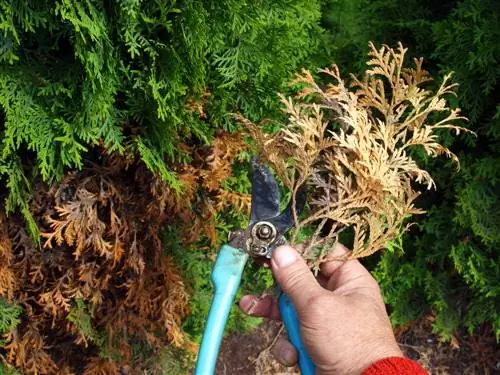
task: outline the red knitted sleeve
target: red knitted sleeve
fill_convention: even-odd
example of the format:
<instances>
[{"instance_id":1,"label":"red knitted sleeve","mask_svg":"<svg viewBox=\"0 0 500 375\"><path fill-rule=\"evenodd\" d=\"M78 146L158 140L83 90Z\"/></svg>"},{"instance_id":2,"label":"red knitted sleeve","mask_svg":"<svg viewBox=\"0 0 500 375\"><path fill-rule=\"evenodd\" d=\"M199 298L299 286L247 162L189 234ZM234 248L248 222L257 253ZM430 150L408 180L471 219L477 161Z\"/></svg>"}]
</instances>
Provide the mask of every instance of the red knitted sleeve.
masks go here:
<instances>
[{"instance_id":1,"label":"red knitted sleeve","mask_svg":"<svg viewBox=\"0 0 500 375\"><path fill-rule=\"evenodd\" d=\"M399 357L390 357L378 361L374 363L369 367L363 371L362 375L428 375L427 371L416 362L407 358Z\"/></svg>"}]
</instances>

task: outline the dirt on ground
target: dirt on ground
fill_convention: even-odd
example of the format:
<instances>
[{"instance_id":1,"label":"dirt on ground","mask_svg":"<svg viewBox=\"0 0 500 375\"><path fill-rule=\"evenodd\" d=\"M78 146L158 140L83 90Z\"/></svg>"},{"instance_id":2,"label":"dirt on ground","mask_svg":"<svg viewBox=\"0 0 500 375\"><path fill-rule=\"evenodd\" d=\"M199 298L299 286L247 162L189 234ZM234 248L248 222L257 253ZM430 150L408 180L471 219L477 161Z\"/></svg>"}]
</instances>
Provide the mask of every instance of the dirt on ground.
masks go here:
<instances>
[{"instance_id":1,"label":"dirt on ground","mask_svg":"<svg viewBox=\"0 0 500 375\"><path fill-rule=\"evenodd\" d=\"M282 324L275 321L263 321L252 333L246 334L234 334L227 337L223 340L219 354L216 369L216 375L231 375L235 374L239 375L262 374L300 374L295 368L286 368L275 361L270 351L273 345L275 340L282 331Z\"/></svg>"},{"instance_id":2,"label":"dirt on ground","mask_svg":"<svg viewBox=\"0 0 500 375\"><path fill-rule=\"evenodd\" d=\"M495 335L491 327L485 326L471 336L464 332L458 333L448 342L442 342L437 335L432 333L433 316L429 315L404 327L396 328L395 333L399 344L406 356L418 362L432 375L487 375L500 374L500 347L496 341ZM278 364L273 358L270 350L281 329L281 323L265 321L250 334L237 334L231 335L224 339L220 351L216 371L217 375L240 375L301 374L296 368L287 368Z\"/></svg>"}]
</instances>

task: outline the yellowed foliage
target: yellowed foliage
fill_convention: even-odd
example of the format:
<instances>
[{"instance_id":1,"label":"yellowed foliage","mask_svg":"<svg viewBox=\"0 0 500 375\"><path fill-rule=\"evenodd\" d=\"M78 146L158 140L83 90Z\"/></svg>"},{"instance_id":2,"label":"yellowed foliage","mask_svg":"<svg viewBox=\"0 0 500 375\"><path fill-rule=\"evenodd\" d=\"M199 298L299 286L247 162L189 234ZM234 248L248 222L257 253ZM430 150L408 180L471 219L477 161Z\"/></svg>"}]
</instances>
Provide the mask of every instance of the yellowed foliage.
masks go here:
<instances>
[{"instance_id":1,"label":"yellowed foliage","mask_svg":"<svg viewBox=\"0 0 500 375\"><path fill-rule=\"evenodd\" d=\"M42 248L35 245L21 224L14 219L7 221L0 215L0 296L14 301L23 308L23 322L5 336L5 362L27 373L68 374L76 371L87 374L118 373L149 367L146 359L139 360L134 345L141 343L152 356L167 345L195 351L197 347L181 329L181 324L189 309L187 288L160 237L162 227L169 226L178 228L186 242L195 242L206 235L217 249L216 215L226 209L250 212L250 196L227 189L226 180L232 176L232 163L247 146L241 133L229 134L220 130L211 146L178 145L193 161L189 164L171 164L182 185L181 192L176 191L158 176L150 172L134 153L107 155L104 149L98 164L88 162L81 171L67 173L63 179L51 187L41 184L34 186L30 207L39 225L45 242ZM71 321L67 318L78 306L78 299L83 302L84 312ZM104 359L97 356L100 351L110 352L109 358ZM95 337L89 336L88 325L99 334Z\"/></svg>"},{"instance_id":2,"label":"yellowed foliage","mask_svg":"<svg viewBox=\"0 0 500 375\"><path fill-rule=\"evenodd\" d=\"M7 354L8 361L18 368L22 368L25 373L36 375L53 373L57 373L58 367L50 356L45 350L45 343L36 326L30 322L25 328L25 333L19 338L17 330L13 330L8 334L7 339L8 344L4 348Z\"/></svg>"},{"instance_id":3,"label":"yellowed foliage","mask_svg":"<svg viewBox=\"0 0 500 375\"><path fill-rule=\"evenodd\" d=\"M217 191L221 189L221 183L232 175L231 167L238 154L249 146L244 141L241 133L220 133L214 140L210 154L205 158L206 166L199 171L202 183L204 187L211 191Z\"/></svg>"},{"instance_id":4,"label":"yellowed foliage","mask_svg":"<svg viewBox=\"0 0 500 375\"><path fill-rule=\"evenodd\" d=\"M93 357L85 367L83 375L118 375L121 373L120 368L114 361L97 357Z\"/></svg>"},{"instance_id":5,"label":"yellowed foliage","mask_svg":"<svg viewBox=\"0 0 500 375\"><path fill-rule=\"evenodd\" d=\"M183 185L183 192L178 198L177 204L179 217L185 222L190 224L190 228L186 232L185 242L190 243L198 240L202 231L210 240L212 247L216 248L220 245L215 226L216 214L227 208L249 215L250 211L250 195L229 190L224 187L224 182L232 176L232 166L238 154L247 149L248 145L243 139L243 133L239 132L233 133L219 132L215 138L212 145L205 153L198 155L199 163L196 167L192 165L182 167L178 175ZM196 203L197 212L185 208L191 206Z\"/></svg>"},{"instance_id":6,"label":"yellowed foliage","mask_svg":"<svg viewBox=\"0 0 500 375\"><path fill-rule=\"evenodd\" d=\"M0 297L3 297L10 301L12 300L16 284L16 279L12 267L13 254L12 253L12 242L8 235L6 219L4 215L0 213Z\"/></svg>"},{"instance_id":7,"label":"yellowed foliage","mask_svg":"<svg viewBox=\"0 0 500 375\"><path fill-rule=\"evenodd\" d=\"M456 123L463 118L458 109L450 109L445 96L454 94L454 85L449 83L450 75L446 75L435 93L423 87L425 83L431 81L431 77L422 67L422 59L415 60L412 68L403 67L406 50L400 43L396 50L383 45L379 50L371 43L368 64L363 80L352 76L350 86L345 83L336 64L319 72L327 76L330 83L321 86L306 69L291 83L303 85L303 89L293 98L280 97L289 120L276 134L267 134L258 126L240 117L255 140L262 158L270 164L286 187L295 194L302 184L307 183L310 189L309 210L305 218L296 218L296 225L291 240L294 244L300 229L313 226L315 232L304 245L303 256L317 263L321 261L341 232L349 228L354 231L354 242L350 256L354 258L367 256L383 248L406 229L408 217L424 212L414 206L419 193L411 184L416 181L430 189L436 185L429 173L418 165L410 151L420 146L430 158L445 154L458 164L458 158L439 141L438 130L469 131Z\"/></svg>"},{"instance_id":8,"label":"yellowed foliage","mask_svg":"<svg viewBox=\"0 0 500 375\"><path fill-rule=\"evenodd\" d=\"M155 352L169 344L186 347L191 345L190 339L181 330L181 321L188 311L188 295L179 270L165 250L160 238L160 227L178 220L176 210L181 210L181 201L158 176L154 175L140 162L116 157L100 165L88 165L77 173L68 173L60 182L49 188L44 185L36 186L31 206L46 240L44 248L36 246L15 218L7 222L0 216L0 291L2 296L12 294L12 299L23 308L23 321L5 337L6 362L27 373L50 374L68 374L75 370L87 373L108 373L103 368L120 370L133 362L138 368L147 364L137 362L132 344L140 342ZM89 323L78 316L80 325L67 319L75 307L77 300L82 300L88 312ZM85 326L89 325L98 332L105 332L106 340L98 340L89 336ZM98 359L94 357L100 349L114 353L119 352L119 358ZM189 212L194 193L187 197L182 210ZM10 287L10 276L14 277L16 284Z\"/></svg>"}]
</instances>

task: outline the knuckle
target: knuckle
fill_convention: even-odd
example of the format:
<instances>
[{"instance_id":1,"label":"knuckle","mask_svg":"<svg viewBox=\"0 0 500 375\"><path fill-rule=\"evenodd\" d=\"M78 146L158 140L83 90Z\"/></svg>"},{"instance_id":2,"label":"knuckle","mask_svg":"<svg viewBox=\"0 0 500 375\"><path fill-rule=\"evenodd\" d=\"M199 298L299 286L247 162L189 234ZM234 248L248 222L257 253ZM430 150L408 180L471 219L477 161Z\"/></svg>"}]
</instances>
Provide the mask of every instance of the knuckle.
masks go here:
<instances>
[{"instance_id":1,"label":"knuckle","mask_svg":"<svg viewBox=\"0 0 500 375\"><path fill-rule=\"evenodd\" d=\"M382 291L380 286L373 276L372 275L369 282L369 286L372 288L374 296L381 298L382 298Z\"/></svg>"},{"instance_id":2,"label":"knuckle","mask_svg":"<svg viewBox=\"0 0 500 375\"><path fill-rule=\"evenodd\" d=\"M375 279L371 276L369 281L369 285L372 289L373 287L374 292L379 293L381 293L381 289L380 286Z\"/></svg>"},{"instance_id":3,"label":"knuckle","mask_svg":"<svg viewBox=\"0 0 500 375\"><path fill-rule=\"evenodd\" d=\"M287 274L283 283L287 288L294 289L299 287L303 281L306 275L305 272L309 272L309 270L303 271L305 270L299 269L293 269Z\"/></svg>"},{"instance_id":4,"label":"knuckle","mask_svg":"<svg viewBox=\"0 0 500 375\"><path fill-rule=\"evenodd\" d=\"M322 293L318 293L316 294L312 294L307 300L307 304L308 308L311 313L318 314L322 313L329 302L329 296L326 295Z\"/></svg>"}]
</instances>

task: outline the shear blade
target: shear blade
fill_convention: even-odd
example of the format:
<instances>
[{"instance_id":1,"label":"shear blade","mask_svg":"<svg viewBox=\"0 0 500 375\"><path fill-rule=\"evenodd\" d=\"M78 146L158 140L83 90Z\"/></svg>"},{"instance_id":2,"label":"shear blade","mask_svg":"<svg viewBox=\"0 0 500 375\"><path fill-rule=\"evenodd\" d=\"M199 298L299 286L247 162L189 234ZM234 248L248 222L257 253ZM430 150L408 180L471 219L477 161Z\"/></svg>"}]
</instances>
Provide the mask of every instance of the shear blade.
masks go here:
<instances>
[{"instance_id":1,"label":"shear blade","mask_svg":"<svg viewBox=\"0 0 500 375\"><path fill-rule=\"evenodd\" d=\"M258 161L258 157L252 157L252 187L251 200L252 198L251 208L250 225L251 225L259 221L266 220L279 216L280 196L278 185L274 177L268 167Z\"/></svg>"},{"instance_id":2,"label":"shear blade","mask_svg":"<svg viewBox=\"0 0 500 375\"><path fill-rule=\"evenodd\" d=\"M272 219L268 219L275 227L278 233L283 234L287 232L295 223L294 216L294 205L295 207L296 216L300 215L305 205L307 189L306 185L302 185L298 190L295 197L295 201L291 200L288 205L286 209L280 214Z\"/></svg>"}]
</instances>

